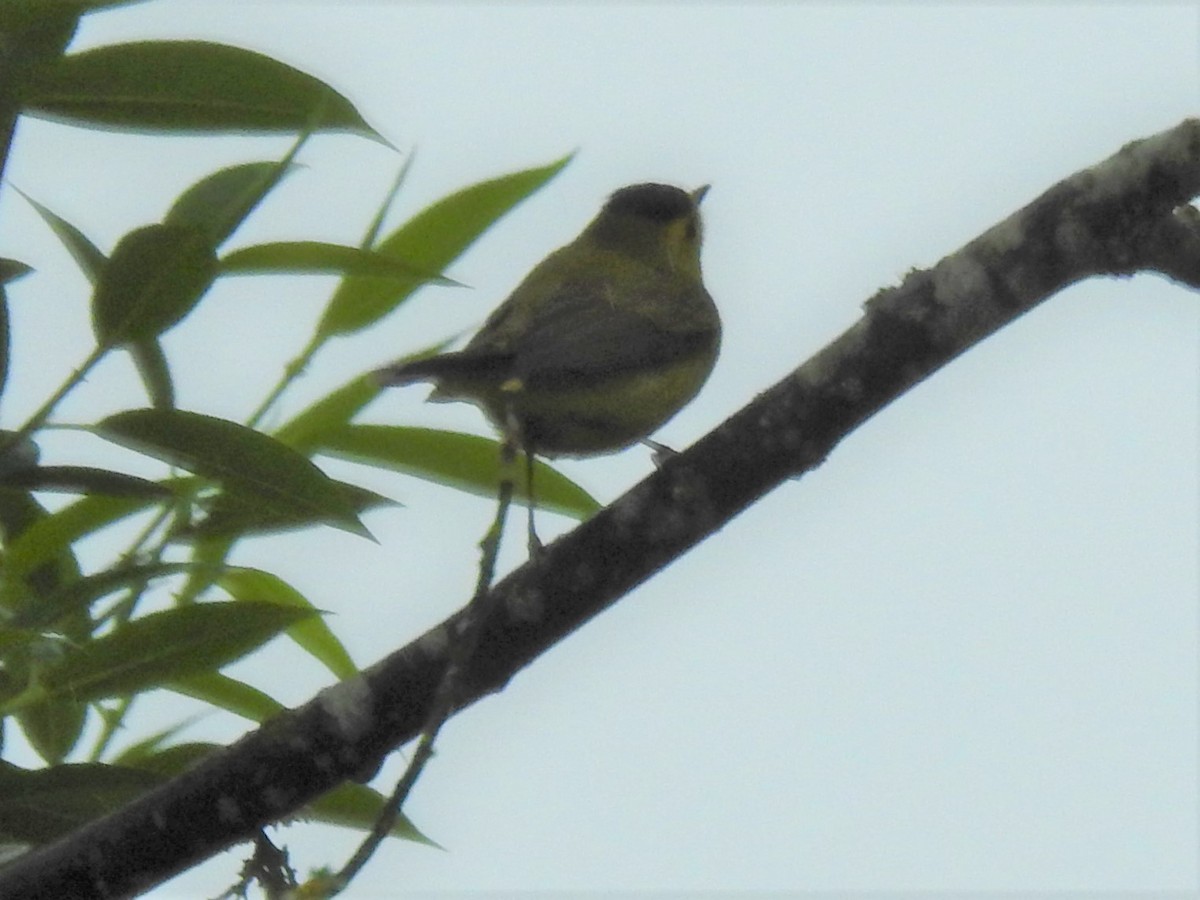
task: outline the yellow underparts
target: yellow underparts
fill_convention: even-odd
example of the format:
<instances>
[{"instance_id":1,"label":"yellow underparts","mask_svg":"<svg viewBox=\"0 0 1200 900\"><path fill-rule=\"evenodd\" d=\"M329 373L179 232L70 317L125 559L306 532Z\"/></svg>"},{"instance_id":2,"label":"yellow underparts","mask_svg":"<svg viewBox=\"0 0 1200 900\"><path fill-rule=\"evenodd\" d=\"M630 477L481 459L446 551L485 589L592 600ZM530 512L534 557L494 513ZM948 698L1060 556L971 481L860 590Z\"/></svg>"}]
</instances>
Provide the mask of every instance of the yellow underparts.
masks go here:
<instances>
[{"instance_id":1,"label":"yellow underparts","mask_svg":"<svg viewBox=\"0 0 1200 900\"><path fill-rule=\"evenodd\" d=\"M536 452L546 456L596 454L616 451L647 437L697 394L712 368L713 360L703 353L654 370L618 373L586 385L566 387L542 385L530 390L521 378L509 378L487 397L462 396L481 405L496 425L503 431L509 409L522 430L520 440Z\"/></svg>"}]
</instances>

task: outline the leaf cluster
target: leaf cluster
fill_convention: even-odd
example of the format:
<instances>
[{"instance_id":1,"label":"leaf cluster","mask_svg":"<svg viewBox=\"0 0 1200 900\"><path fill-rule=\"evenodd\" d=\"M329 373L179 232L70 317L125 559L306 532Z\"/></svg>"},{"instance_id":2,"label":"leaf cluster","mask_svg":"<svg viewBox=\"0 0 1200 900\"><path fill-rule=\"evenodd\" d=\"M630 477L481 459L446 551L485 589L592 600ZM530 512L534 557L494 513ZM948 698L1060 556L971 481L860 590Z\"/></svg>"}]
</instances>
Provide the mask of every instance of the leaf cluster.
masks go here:
<instances>
[{"instance_id":1,"label":"leaf cluster","mask_svg":"<svg viewBox=\"0 0 1200 900\"><path fill-rule=\"evenodd\" d=\"M162 221L135 225L105 252L68 218L22 193L69 253L89 283L93 347L33 415L0 431L0 748L15 729L47 764L33 771L0 759L0 844L27 845L47 841L121 804L215 748L177 741L180 725L118 750L113 746L141 694L166 689L259 723L282 709L277 699L219 670L282 635L341 679L358 670L314 603L279 574L226 562L234 546L263 532L331 527L369 538L362 512L391 502L369 490L328 476L314 458L337 456L491 495L500 477L496 442L469 435L353 421L380 391L365 374L341 385L270 431L261 425L299 374L330 340L353 340L393 313L423 287L455 284L441 273L481 234L558 172L567 159L475 184L436 202L388 233L382 226L404 180L404 167L357 246L302 240L226 248L238 229L292 170L305 143L320 133L341 131L384 141L343 95L314 77L250 50L198 41L140 41L71 53L69 44L81 18L121 4L112 0L5 0L0 18L0 174L23 117L47 117L71 125L164 134L294 133L296 142L283 158L250 161L203 175L174 201ZM223 278L333 272L341 277L313 333L247 422L236 422L176 405L176 373L161 338L181 326ZM95 423L63 421L58 407L98 362L122 353L136 366L145 397ZM42 461L38 438L49 428L69 428L106 440L161 471L157 479L91 466L83 460ZM311 806L310 816L362 828L372 822L382 798L366 787L343 787ZM10 381L9 288L36 292L36 272L22 260L0 259L0 402ZM539 463L539 503L581 518L595 510L593 498L553 470ZM102 535L123 544L102 566L85 566L81 550ZM66 504L45 505L49 492L72 495ZM394 833L419 837L403 820Z\"/></svg>"}]
</instances>

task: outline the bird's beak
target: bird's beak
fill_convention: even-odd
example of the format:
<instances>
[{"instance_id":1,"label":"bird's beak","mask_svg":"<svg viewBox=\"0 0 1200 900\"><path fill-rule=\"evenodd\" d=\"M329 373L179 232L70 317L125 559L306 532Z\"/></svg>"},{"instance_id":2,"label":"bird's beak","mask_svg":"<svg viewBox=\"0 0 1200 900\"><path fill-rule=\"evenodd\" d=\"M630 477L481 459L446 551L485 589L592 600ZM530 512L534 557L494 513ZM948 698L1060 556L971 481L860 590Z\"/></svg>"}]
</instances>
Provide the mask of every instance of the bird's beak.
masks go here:
<instances>
[{"instance_id":1,"label":"bird's beak","mask_svg":"<svg viewBox=\"0 0 1200 900\"><path fill-rule=\"evenodd\" d=\"M698 206L706 195L712 185L705 184L691 192L691 196L695 205Z\"/></svg>"}]
</instances>

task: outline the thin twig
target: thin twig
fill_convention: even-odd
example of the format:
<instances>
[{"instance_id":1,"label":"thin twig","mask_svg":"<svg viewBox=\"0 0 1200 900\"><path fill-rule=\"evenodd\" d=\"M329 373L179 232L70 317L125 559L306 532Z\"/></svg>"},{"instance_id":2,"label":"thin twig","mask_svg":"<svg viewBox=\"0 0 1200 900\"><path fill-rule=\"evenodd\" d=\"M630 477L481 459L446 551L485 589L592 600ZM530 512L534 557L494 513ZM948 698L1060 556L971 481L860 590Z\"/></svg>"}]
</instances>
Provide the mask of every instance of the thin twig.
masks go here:
<instances>
[{"instance_id":1,"label":"thin twig","mask_svg":"<svg viewBox=\"0 0 1200 900\"><path fill-rule=\"evenodd\" d=\"M480 543L481 559L475 591L459 623L457 634L451 636L447 654L447 664L432 702L426 722L409 763L368 835L344 867L323 886L330 897L346 889L394 827L409 794L432 755L437 734L457 705L462 673L475 651L484 618L483 611L492 584L505 521L512 501L515 478L516 445L511 428L501 448L501 466L496 515Z\"/></svg>"}]
</instances>

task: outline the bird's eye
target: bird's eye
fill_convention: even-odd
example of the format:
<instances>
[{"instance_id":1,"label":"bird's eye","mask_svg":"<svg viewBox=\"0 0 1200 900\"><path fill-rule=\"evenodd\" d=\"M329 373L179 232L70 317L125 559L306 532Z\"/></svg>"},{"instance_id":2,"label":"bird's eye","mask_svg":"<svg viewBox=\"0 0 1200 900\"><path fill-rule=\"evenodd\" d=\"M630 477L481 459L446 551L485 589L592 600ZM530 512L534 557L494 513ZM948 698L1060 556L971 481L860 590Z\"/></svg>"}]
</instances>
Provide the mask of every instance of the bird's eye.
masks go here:
<instances>
[{"instance_id":1,"label":"bird's eye","mask_svg":"<svg viewBox=\"0 0 1200 900\"><path fill-rule=\"evenodd\" d=\"M685 236L688 241L693 241L697 238L698 232L698 227L696 221L693 219L688 221L685 230Z\"/></svg>"}]
</instances>

